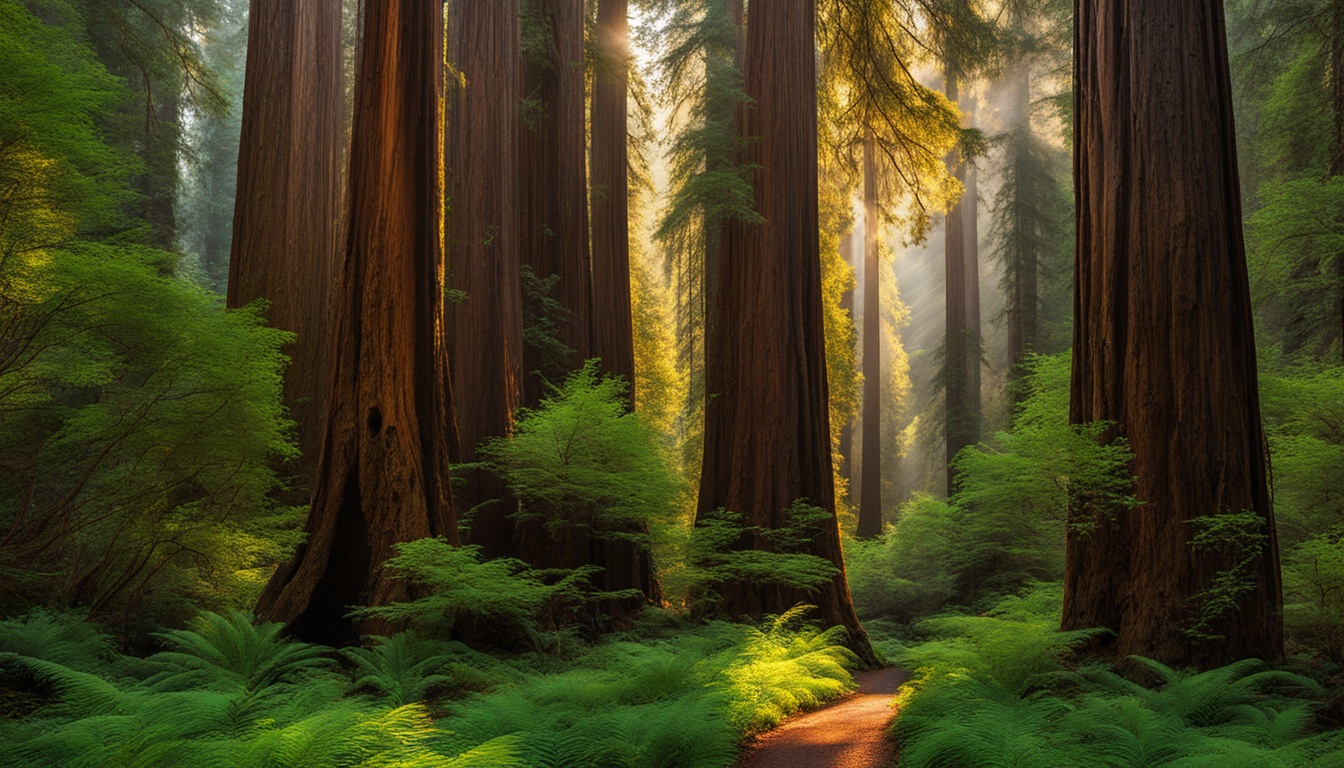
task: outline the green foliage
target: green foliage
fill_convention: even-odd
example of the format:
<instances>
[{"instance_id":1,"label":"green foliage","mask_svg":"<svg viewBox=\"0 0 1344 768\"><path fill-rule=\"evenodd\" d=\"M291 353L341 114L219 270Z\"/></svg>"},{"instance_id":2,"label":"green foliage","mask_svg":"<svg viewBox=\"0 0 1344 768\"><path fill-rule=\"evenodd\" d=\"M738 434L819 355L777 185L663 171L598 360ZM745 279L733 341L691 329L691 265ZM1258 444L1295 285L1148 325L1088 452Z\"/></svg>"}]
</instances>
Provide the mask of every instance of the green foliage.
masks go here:
<instances>
[{"instance_id":1,"label":"green foliage","mask_svg":"<svg viewBox=\"0 0 1344 768\"><path fill-rule=\"evenodd\" d=\"M483 444L479 452L508 484L510 491L522 501L522 515L541 518L551 530L574 526L589 530L594 536L631 539L648 546L643 532L651 524L667 524L674 515L680 489L659 437L637 413L629 412L628 385L620 377L602 376L598 360L590 360L534 409L520 408L512 437L491 439Z\"/></svg>"},{"instance_id":2,"label":"green foliage","mask_svg":"<svg viewBox=\"0 0 1344 768\"><path fill-rule=\"evenodd\" d=\"M1098 664L1070 672L1061 665L1062 653L1090 634L1053 632L1058 623L1059 588L1049 586L998 606L988 617L943 617L924 624L946 636L910 649L904 661L918 668L916 679L901 690L893 733L901 744L901 766L968 767L1090 765L1135 768L1217 765L1294 766L1338 765L1344 740L1338 733L1311 734L1312 699L1320 687L1309 679L1250 660L1201 673L1182 672L1136 656L1130 662L1153 683L1148 686Z\"/></svg>"},{"instance_id":3,"label":"green foliage","mask_svg":"<svg viewBox=\"0 0 1344 768\"><path fill-rule=\"evenodd\" d=\"M839 630L821 631L802 622L805 606L756 626L717 623L696 627L677 624L663 637L606 641L569 663L542 656L501 662L452 644L406 635L380 639L375 647L344 652L355 665L348 678L331 662L333 651L279 638L276 625L255 623L243 614L203 615L193 631L165 633L176 649L143 662L99 654L88 672L11 651L0 651L0 692L19 686L33 690L41 707L24 719L0 719L0 764L19 767L134 765L149 768L195 764L232 767L490 768L599 765L608 768L726 768L736 762L739 741L802 708L814 707L852 688L853 655L841 646ZM42 614L0 626L0 641L20 633L71 638L66 646L86 646L88 631L77 616ZM447 705L436 723L423 700L436 686L457 694L454 667L463 664L487 670L489 690ZM379 692L381 703L349 692ZM135 670L135 674L113 674L112 667Z\"/></svg>"},{"instance_id":4,"label":"green foliage","mask_svg":"<svg viewBox=\"0 0 1344 768\"><path fill-rule=\"evenodd\" d=\"M417 586L422 596L410 601L361 609L352 614L356 617L408 621L434 635L447 636L463 622L504 641L511 640L533 648L542 648L558 640L560 632L576 623L583 608L599 600L630 596L626 594L594 591L588 582L599 569L594 565L567 571L534 570L521 560L502 558L481 561L479 546L452 547L444 539L425 539L396 545L396 554L384 566L393 575Z\"/></svg>"},{"instance_id":5,"label":"green foliage","mask_svg":"<svg viewBox=\"0 0 1344 768\"><path fill-rule=\"evenodd\" d=\"M216 297L171 276L172 256L143 248L80 244L53 251L48 259L22 266L12 261L0 264L0 282L21 288L0 296L0 347L13 351L0 364L0 464L10 470L0 474L0 527L8 542L0 556L0 580L9 610L40 603L84 605L98 615L120 614L122 623L171 623L183 614L182 596L207 606L247 605L269 574L267 570L297 543L299 510L277 508L268 496L277 484L271 460L294 453L280 399L283 333L263 326L258 307L223 313Z\"/></svg>"},{"instance_id":6,"label":"green foliage","mask_svg":"<svg viewBox=\"0 0 1344 768\"><path fill-rule=\"evenodd\" d=\"M1238 610L1244 597L1257 588L1255 565L1263 555L1270 539L1265 517L1252 510L1192 518L1189 522L1196 530L1189 543L1192 549L1211 557L1221 555L1232 562L1215 574L1209 586L1192 597L1197 606L1197 617L1194 625L1182 629L1189 635L1205 640L1220 640L1225 636L1213 633L1213 626L1226 626L1225 617Z\"/></svg>"},{"instance_id":7,"label":"green foliage","mask_svg":"<svg viewBox=\"0 0 1344 768\"><path fill-rule=\"evenodd\" d=\"M902 507L895 525L873 543L846 544L852 559L847 569L856 603L868 617L889 614L904 620L933 613L949 602L986 603L1033 582L1062 578L1065 523L1085 532L1100 517L1133 506L1128 447L1123 440L1105 441L1106 424L1071 426L1068 422L1069 353L1050 357L1032 357L1023 367L1025 397L1009 431L997 433L992 440L963 450L955 460L961 485L947 502L918 495Z\"/></svg>"},{"instance_id":8,"label":"green foliage","mask_svg":"<svg viewBox=\"0 0 1344 768\"><path fill-rule=\"evenodd\" d=\"M833 578L838 570L828 559L807 553L808 544L815 539L820 526L828 524L831 519L827 512L798 499L785 514L784 525L774 528L746 525L743 514L720 509L698 517L693 528L687 532L682 545L681 567L670 575L669 586L688 595L697 613L712 612L720 599L718 588L734 582L776 586L807 591L815 590ZM760 546L743 547L743 541L760 541Z\"/></svg>"},{"instance_id":9,"label":"green foliage","mask_svg":"<svg viewBox=\"0 0 1344 768\"><path fill-rule=\"evenodd\" d=\"M1307 540L1294 548L1284 558L1283 576L1284 604L1284 624L1294 645L1300 650L1315 653L1334 663L1344 662L1344 531L1337 529Z\"/></svg>"},{"instance_id":10,"label":"green foliage","mask_svg":"<svg viewBox=\"0 0 1344 768\"><path fill-rule=\"evenodd\" d=\"M570 359L576 352L563 343L558 336L559 324L568 318L568 310L552 295L556 285L560 279L559 275L537 276L530 265L523 265L521 273L524 323L523 332L524 347L538 367L528 375L541 375L544 381L557 381L563 378L570 368Z\"/></svg>"}]
</instances>

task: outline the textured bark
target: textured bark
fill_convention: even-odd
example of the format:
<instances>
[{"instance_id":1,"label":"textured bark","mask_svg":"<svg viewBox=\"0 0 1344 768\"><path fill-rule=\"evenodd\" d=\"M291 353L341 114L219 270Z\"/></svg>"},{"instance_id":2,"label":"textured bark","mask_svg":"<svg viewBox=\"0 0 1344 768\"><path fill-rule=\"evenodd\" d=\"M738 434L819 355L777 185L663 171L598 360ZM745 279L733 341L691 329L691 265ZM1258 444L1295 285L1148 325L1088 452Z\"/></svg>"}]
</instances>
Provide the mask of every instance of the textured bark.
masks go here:
<instances>
[{"instance_id":1,"label":"textured bark","mask_svg":"<svg viewBox=\"0 0 1344 768\"><path fill-rule=\"evenodd\" d=\"M309 488L318 462L325 421L332 339L329 322L335 285L340 208L343 96L341 66L341 17L339 4L321 0L252 0L249 21L249 39L227 299L228 307L238 307L260 298L269 301L268 319L274 326L297 334L285 351L292 358L283 384L285 401L298 426L300 494Z\"/></svg>"},{"instance_id":2,"label":"textured bark","mask_svg":"<svg viewBox=\"0 0 1344 768\"><path fill-rule=\"evenodd\" d=\"M1143 505L1102 520L1092 535L1068 534L1064 628L1107 627L1117 632L1106 644L1116 655L1141 654L1170 664L1217 665L1252 656L1275 658L1283 653L1278 556L1265 468L1265 445L1259 415L1254 340L1244 247L1223 8L1221 0L1099 0L1077 3L1076 119L1077 261L1071 421L1111 420L1133 449L1134 492ZM1248 592L1210 628L1224 639L1204 641L1184 633L1216 575L1237 563L1234 551L1192 548L1193 517L1252 510L1263 519L1266 545L1250 550Z\"/></svg>"},{"instance_id":3,"label":"textured bark","mask_svg":"<svg viewBox=\"0 0 1344 768\"><path fill-rule=\"evenodd\" d=\"M594 74L591 133L592 219L592 355L601 358L603 371L621 376L631 384L629 392L631 410L635 409L633 330L629 243L627 98L629 58L628 43L628 0L599 0L597 12L597 61ZM599 580L607 590L638 589L647 597L657 599L661 594L648 550L628 540L596 538L591 547L591 560L604 568ZM647 534L647 527L640 525L625 533ZM633 600L611 610L636 607Z\"/></svg>"},{"instance_id":4,"label":"textured bark","mask_svg":"<svg viewBox=\"0 0 1344 768\"><path fill-rule=\"evenodd\" d=\"M458 543L448 472L449 379L443 327L443 258L440 237L442 194L441 94L443 50L442 5L415 0L364 0L364 33L358 69L349 171L349 218L341 294L336 305L337 335L327 410L328 423L305 542L294 559L275 574L262 596L257 610L264 618L286 622L297 636L331 643L354 637L354 627L342 617L350 605L382 605L408 597L404 583L390 579L381 567L397 543L438 535Z\"/></svg>"},{"instance_id":5,"label":"textured bark","mask_svg":"<svg viewBox=\"0 0 1344 768\"><path fill-rule=\"evenodd\" d=\"M476 462L476 448L486 438L512 434L514 412L522 403L523 369L523 329L518 161L520 82L520 26L517 3L490 0L452 0L449 23L449 59L465 78L465 88L451 88L445 135L447 152L449 209L446 246L452 287L465 293L465 301L447 307L448 353L452 364L454 396L462 407L456 412L461 463ZM467 471L454 498L457 508L474 511L466 540L483 547L486 557L513 555L513 524L507 517L518 509L501 480L490 471Z\"/></svg>"},{"instance_id":6,"label":"textured bark","mask_svg":"<svg viewBox=\"0 0 1344 768\"><path fill-rule=\"evenodd\" d=\"M947 212L945 224L945 332L943 381L945 390L945 430L947 477L947 492L950 496L956 489L953 461L959 452L977 440L977 418L972 410L970 387L970 351L967 310L967 261L965 249L965 204L959 201ZM965 183L965 165L954 148L947 160L950 172L961 183ZM955 104L958 100L958 82L953 68L949 65L945 80L945 95Z\"/></svg>"},{"instance_id":7,"label":"textured bark","mask_svg":"<svg viewBox=\"0 0 1344 768\"><path fill-rule=\"evenodd\" d=\"M537 101L541 112L520 133L520 155L523 264L530 266L539 277L560 275L554 296L570 315L558 324L558 339L574 351L567 368L574 369L591 356L592 295L587 200L584 58L584 0L528 0L547 26L545 61L529 60L524 69L524 96ZM525 353L524 404L535 405L545 392L542 379L533 374L542 366Z\"/></svg>"},{"instance_id":8,"label":"textured bark","mask_svg":"<svg viewBox=\"0 0 1344 768\"><path fill-rule=\"evenodd\" d=\"M701 515L720 508L743 512L751 525L780 528L792 503L802 498L832 515L813 540L812 553L829 559L839 570L834 579L815 594L745 583L725 586L723 608L732 615L785 611L801 600L818 605L823 622L846 627L853 647L872 658L866 637L855 616L845 576L835 509L825 364L818 227L814 29L814 0L754 0L746 30L744 59L745 90L753 104L739 112L739 136L754 138L744 143L743 160L752 166L756 206L765 223L753 225L731 220L725 227L716 306L720 322L711 328L713 356L706 362L707 396L703 463L698 507ZM766 543L754 539L743 545L763 549Z\"/></svg>"},{"instance_id":9,"label":"textured bark","mask_svg":"<svg viewBox=\"0 0 1344 768\"><path fill-rule=\"evenodd\" d=\"M865 242L863 338L863 371L864 377L862 429L863 470L859 512L856 532L859 537L872 537L881 534L882 518L881 481L882 477L881 414L881 384L884 373L881 358L881 325L879 261L876 148L872 130L865 133L863 170L864 174Z\"/></svg>"},{"instance_id":10,"label":"textured bark","mask_svg":"<svg viewBox=\"0 0 1344 768\"><path fill-rule=\"evenodd\" d=\"M627 125L628 31L627 0L599 0L597 20L597 61L594 74L591 135L592 218L593 354L601 359L603 371L621 376L634 385L633 327L630 283ZM631 408L635 406L633 385L630 390Z\"/></svg>"}]
</instances>

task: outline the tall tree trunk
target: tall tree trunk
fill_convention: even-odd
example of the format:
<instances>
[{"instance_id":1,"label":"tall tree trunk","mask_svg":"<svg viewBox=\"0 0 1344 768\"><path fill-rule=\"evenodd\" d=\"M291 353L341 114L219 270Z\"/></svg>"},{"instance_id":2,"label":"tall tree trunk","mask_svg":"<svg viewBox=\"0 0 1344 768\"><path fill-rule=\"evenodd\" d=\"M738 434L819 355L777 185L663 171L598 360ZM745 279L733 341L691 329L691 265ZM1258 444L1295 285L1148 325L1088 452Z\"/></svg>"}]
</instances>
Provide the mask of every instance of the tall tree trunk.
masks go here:
<instances>
[{"instance_id":1,"label":"tall tree trunk","mask_svg":"<svg viewBox=\"0 0 1344 768\"><path fill-rule=\"evenodd\" d=\"M1329 173L1330 177L1344 175L1344 0L1334 0L1331 6L1331 32L1330 84L1335 134L1333 143ZM1344 257L1335 259L1337 330L1339 334L1341 360L1344 361Z\"/></svg>"},{"instance_id":2,"label":"tall tree trunk","mask_svg":"<svg viewBox=\"0 0 1344 768\"><path fill-rule=\"evenodd\" d=\"M726 223L716 299L719 322L711 328L704 450L698 508L701 516L720 508L745 513L749 524L773 529L785 525L787 511L801 498L829 513L829 522L816 532L811 552L835 563L838 575L815 594L739 582L723 589L723 609L734 615L785 611L803 599L818 606L824 623L846 627L852 646L871 659L867 638L854 613L845 576L835 506L830 440L818 230L814 0L754 0L744 42L745 90L753 105L740 110L738 136L760 138L744 143L743 159L752 166L756 205L763 224ZM767 543L753 536L745 545L762 550Z\"/></svg>"},{"instance_id":3,"label":"tall tree trunk","mask_svg":"<svg viewBox=\"0 0 1344 768\"><path fill-rule=\"evenodd\" d=\"M553 296L568 313L558 324L558 339L575 352L564 368L573 369L591 356L592 296L586 168L586 126L584 60L584 0L523 0L533 5L539 22L545 25L543 57L528 57L524 70L524 97L537 103L520 135L520 155L523 264L530 266L539 277L560 276ZM525 351L524 404L535 405L545 393L544 380L533 374L544 367ZM561 375L566 371L549 371L550 376Z\"/></svg>"},{"instance_id":4,"label":"tall tree trunk","mask_svg":"<svg viewBox=\"0 0 1344 768\"><path fill-rule=\"evenodd\" d=\"M958 453L976 441L976 424L971 405L969 363L970 350L967 311L967 260L965 250L965 208L964 198L948 211L945 223L945 337L944 352L945 426L947 478L947 492L949 497L956 489L953 461ZM945 74L945 94L952 103L958 103L958 84L955 69L949 65ZM958 182L965 184L965 165L955 148L947 160L949 169Z\"/></svg>"},{"instance_id":5,"label":"tall tree trunk","mask_svg":"<svg viewBox=\"0 0 1344 768\"><path fill-rule=\"evenodd\" d=\"M845 425L840 434L839 449L841 453L841 462L840 475L849 482L851 504L857 496L855 492L855 463L853 459L853 434L856 426L852 423ZM841 237L839 246L841 258L847 266L854 268L854 231L848 231ZM851 287L842 294L840 302L842 311L849 317L852 324L855 320L855 288Z\"/></svg>"},{"instance_id":6,"label":"tall tree trunk","mask_svg":"<svg viewBox=\"0 0 1344 768\"><path fill-rule=\"evenodd\" d=\"M597 20L597 53L593 86L591 167L592 187L592 206L593 354L601 358L604 371L622 376L631 383L630 396L632 410L634 406L634 361L630 282L628 207L627 93L628 67L628 0L599 0Z\"/></svg>"},{"instance_id":7,"label":"tall tree trunk","mask_svg":"<svg viewBox=\"0 0 1344 768\"><path fill-rule=\"evenodd\" d=\"M964 169L965 192L961 204L963 208L963 246L965 258L967 350L966 370L967 374L966 394L972 441L979 440L979 428L982 418L981 370L983 357L981 313L979 257L979 217L978 172L974 163L966 163ZM973 96L962 100L968 127L975 127L976 101Z\"/></svg>"},{"instance_id":8,"label":"tall tree trunk","mask_svg":"<svg viewBox=\"0 0 1344 768\"><path fill-rule=\"evenodd\" d=\"M1024 207L1026 155L1031 150L1030 103L1030 66L1022 63L1009 75L1009 87L1012 100L1008 163L1012 164L1012 181L1017 187L1012 193L1012 205L1016 212L1013 231L1008 235L1014 239L1005 265L1009 275L1008 295L1006 299L1007 334L1007 355L1011 380L1016 381L1022 376L1022 365L1028 354L1035 350L1038 330L1038 266L1041 255L1024 243L1034 241L1033 233L1021 231L1030 225L1021 213ZM1015 401L1025 394L1017 387L1010 387Z\"/></svg>"},{"instance_id":9,"label":"tall tree trunk","mask_svg":"<svg viewBox=\"0 0 1344 768\"><path fill-rule=\"evenodd\" d=\"M522 403L523 369L523 330L518 162L520 79L520 23L517 3L492 0L452 0L449 21L449 59L465 78L465 88L450 88L446 132L449 208L447 250L451 286L465 294L464 301L447 307L447 346L453 374L453 392L460 407L456 413L461 463L473 463L481 440L512 434L514 412ZM508 516L518 509L501 480L488 470L467 470L454 500L459 509L473 512L466 540L482 547L486 557L513 555L513 525Z\"/></svg>"},{"instance_id":10,"label":"tall tree trunk","mask_svg":"<svg viewBox=\"0 0 1344 768\"><path fill-rule=\"evenodd\" d=\"M341 72L341 17L339 4L324 0L252 0L249 21L249 37L227 297L228 307L239 307L261 298L270 302L266 313L272 325L297 334L286 350L291 359L284 383L284 399L298 426L300 494L307 502L325 427L327 389L331 372L331 319L338 254L344 85Z\"/></svg>"},{"instance_id":11,"label":"tall tree trunk","mask_svg":"<svg viewBox=\"0 0 1344 768\"><path fill-rule=\"evenodd\" d=\"M593 87L591 169L592 183L592 273L593 287L592 334L593 354L601 359L604 372L622 376L630 385L629 406L635 408L633 331L629 241L627 96L629 57L628 53L628 0L599 0L597 12L597 59ZM636 589L653 600L661 596L648 549L628 539L597 536L591 544L591 561L604 569L597 579L606 590ZM632 525L614 533L647 534L647 525ZM637 608L640 601L631 600L607 607L610 611Z\"/></svg>"},{"instance_id":12,"label":"tall tree trunk","mask_svg":"<svg viewBox=\"0 0 1344 768\"><path fill-rule=\"evenodd\" d=\"M349 183L349 218L341 294L336 306L336 339L325 436L306 541L292 561L278 570L263 593L257 610L264 618L286 622L298 637L331 642L354 638L354 627L343 617L349 605L383 605L409 596L405 584L390 578L382 568L397 543L439 535L457 544L456 521L449 488L449 375L444 345L443 304L441 95L443 52L442 5L418 0L364 0L364 32L356 85Z\"/></svg>"},{"instance_id":13,"label":"tall tree trunk","mask_svg":"<svg viewBox=\"0 0 1344 768\"><path fill-rule=\"evenodd\" d=\"M1076 3L1076 117L1077 261L1071 419L1075 424L1108 419L1133 450L1134 492L1142 505L1099 518L1075 509L1069 526L1063 625L1066 629L1103 626L1117 633L1106 642L1116 655L1139 654L1177 665L1213 666L1252 656L1272 658L1282 655L1281 590L1274 522L1266 480L1265 442L1259 415L1254 338L1243 240L1230 83L1222 0L1097 0ZM1195 518L1247 511L1258 517L1261 541L1194 547ZM1207 597L1221 572L1236 577L1232 588L1221 587L1233 608L1213 612ZM1199 637L1189 633L1202 609L1207 622ZM1096 522L1096 531L1084 535L1077 524Z\"/></svg>"},{"instance_id":14,"label":"tall tree trunk","mask_svg":"<svg viewBox=\"0 0 1344 768\"><path fill-rule=\"evenodd\" d=\"M873 132L869 129L865 132L863 169L864 173L865 248L864 275L863 360L864 375L862 444L863 448L863 473L857 529L856 533L860 538L880 535L882 523L882 504L881 385L884 374L881 358L881 322L879 256L876 147Z\"/></svg>"}]
</instances>

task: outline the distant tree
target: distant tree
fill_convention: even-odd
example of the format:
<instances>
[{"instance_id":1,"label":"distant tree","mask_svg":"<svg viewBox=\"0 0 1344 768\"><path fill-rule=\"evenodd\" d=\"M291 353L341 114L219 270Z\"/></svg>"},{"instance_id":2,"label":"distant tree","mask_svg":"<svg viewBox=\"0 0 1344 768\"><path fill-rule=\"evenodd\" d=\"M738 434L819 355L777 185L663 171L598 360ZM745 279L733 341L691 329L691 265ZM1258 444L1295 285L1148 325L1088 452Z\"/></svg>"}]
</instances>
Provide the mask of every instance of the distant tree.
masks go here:
<instances>
[{"instance_id":1,"label":"distant tree","mask_svg":"<svg viewBox=\"0 0 1344 768\"><path fill-rule=\"evenodd\" d=\"M463 296L447 308L449 358L452 362L454 401L467 405L456 412L461 463L473 464L480 442L512 433L514 413L522 404L524 331L519 192L520 23L517 3L482 0L454 0L449 6L449 60L465 79L464 87L450 87L446 130L449 212L447 224L449 284ZM514 553L513 526L507 516L518 509L516 501L509 501L502 481L490 471L472 467L458 477L465 482L454 495L458 508L473 514L466 538L491 558Z\"/></svg>"},{"instance_id":2,"label":"distant tree","mask_svg":"<svg viewBox=\"0 0 1344 768\"><path fill-rule=\"evenodd\" d=\"M258 614L286 623L298 636L334 640L354 637L354 629L344 617L350 605L382 605L407 598L405 585L392 579L382 568L397 543L438 536L457 544L456 520L449 487L449 378L443 331L443 260L440 236L442 197L441 93L444 51L442 5L414 0L365 0L349 168L349 219L342 287L336 306L336 340L325 436L305 542L295 558L277 571L259 600Z\"/></svg>"},{"instance_id":3,"label":"distant tree","mask_svg":"<svg viewBox=\"0 0 1344 768\"><path fill-rule=\"evenodd\" d=\"M738 116L739 137L759 137L743 143L742 160L752 168L757 210L764 223L729 222L724 228L723 255L718 266L706 360L706 418L698 519L710 517L721 509L744 514L748 525L768 529L787 528L789 511L800 501L823 511L804 551L830 560L838 568L834 577L816 592L739 582L720 589L723 610L731 615L783 612L802 600L818 604L823 622L846 627L851 645L871 659L867 638L856 618L845 579L835 512L823 330L817 206L815 4L759 0L752 5L743 52L745 89L753 103ZM768 539L752 534L739 544L748 549L769 549Z\"/></svg>"},{"instance_id":4,"label":"distant tree","mask_svg":"<svg viewBox=\"0 0 1344 768\"><path fill-rule=\"evenodd\" d=\"M285 378L286 402L298 426L300 452L298 471L301 494L312 483L326 421L326 394L331 374L330 318L334 295L341 211L343 83L341 71L341 17L339 4L322 0L296 0L284 3L253 0L249 17L248 50L227 298L229 308L266 299L268 320L277 327L297 334L288 351L292 361Z\"/></svg>"},{"instance_id":5,"label":"distant tree","mask_svg":"<svg viewBox=\"0 0 1344 768\"><path fill-rule=\"evenodd\" d=\"M1283 650L1279 564L1258 398L1255 347L1244 249L1227 49L1222 1L1104 0L1076 4L1078 45L1076 84L1077 291L1070 418L1076 424L1107 420L1133 451L1134 494L1141 506L1099 516L1072 509L1068 536L1063 623L1066 628L1107 627L1115 632L1107 649L1121 656L1139 654L1172 664L1217 665L1252 656L1276 658Z\"/></svg>"}]
</instances>

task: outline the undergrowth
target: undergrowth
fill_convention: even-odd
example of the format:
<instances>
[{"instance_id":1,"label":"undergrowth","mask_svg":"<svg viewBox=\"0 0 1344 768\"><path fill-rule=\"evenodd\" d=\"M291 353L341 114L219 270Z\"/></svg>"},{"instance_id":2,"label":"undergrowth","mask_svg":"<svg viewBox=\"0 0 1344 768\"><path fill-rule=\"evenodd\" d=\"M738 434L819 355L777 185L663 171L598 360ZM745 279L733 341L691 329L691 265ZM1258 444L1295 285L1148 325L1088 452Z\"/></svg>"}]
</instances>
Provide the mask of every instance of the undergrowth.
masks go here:
<instances>
[{"instance_id":1,"label":"undergrowth","mask_svg":"<svg viewBox=\"0 0 1344 768\"><path fill-rule=\"evenodd\" d=\"M716 622L692 627L653 615L643 630L610 639L569 660L539 653L504 658L483 654L456 643L407 634L373 640L369 647L339 650L284 639L277 624L258 623L246 614L203 614L190 629L161 633L164 651L143 659L116 654L106 635L74 614L39 613L0 623L0 764L17 768L57 766L165 766L274 768L294 766L557 768L571 766L614 768L716 768L733 764L745 736L772 727L794 711L815 707L853 687L853 655L841 646L839 630L821 631L804 622L805 606L755 626Z\"/></svg>"},{"instance_id":2,"label":"undergrowth","mask_svg":"<svg viewBox=\"0 0 1344 768\"><path fill-rule=\"evenodd\" d=\"M902 768L1054 768L1058 766L1111 766L1115 768L1277 767L1344 766L1344 735L1336 731L1316 732L1313 725L1321 688L1314 680L1248 660L1200 673L1173 669L1150 659L1133 656L1124 672L1095 663L1071 670L1065 663L1071 649L1091 636L1088 632L1059 633L1059 585L1044 585L1004 601L984 616L945 615L926 620L915 627L927 640L904 648L898 659L916 673L897 698L899 714L891 729L900 749Z\"/></svg>"}]
</instances>

